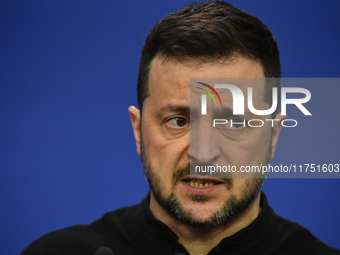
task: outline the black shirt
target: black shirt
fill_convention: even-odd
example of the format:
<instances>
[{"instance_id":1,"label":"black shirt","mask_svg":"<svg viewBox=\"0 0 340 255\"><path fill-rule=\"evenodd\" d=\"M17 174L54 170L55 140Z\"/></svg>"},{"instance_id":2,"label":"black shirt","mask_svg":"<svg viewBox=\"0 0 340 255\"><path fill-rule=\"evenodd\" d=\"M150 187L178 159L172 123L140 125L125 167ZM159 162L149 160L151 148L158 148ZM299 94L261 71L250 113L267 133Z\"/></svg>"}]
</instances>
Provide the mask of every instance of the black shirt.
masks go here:
<instances>
[{"instance_id":1,"label":"black shirt","mask_svg":"<svg viewBox=\"0 0 340 255\"><path fill-rule=\"evenodd\" d=\"M123 208L107 213L100 219L88 225L79 225L52 232L40 238L34 242L23 251L22 255L94 255L97 249L103 246L110 247L115 255L173 255L180 252L189 254L178 241L178 236L173 232L166 225L154 218L149 208L150 196L149 194L140 204ZM209 255L222 254L238 255L245 254L254 254L293 255L298 254L317 255L340 254L338 250L328 247L315 237L306 229L277 215L268 205L266 196L262 192L260 205L262 210L259 215L250 225L231 236L224 239L208 253Z\"/></svg>"}]
</instances>

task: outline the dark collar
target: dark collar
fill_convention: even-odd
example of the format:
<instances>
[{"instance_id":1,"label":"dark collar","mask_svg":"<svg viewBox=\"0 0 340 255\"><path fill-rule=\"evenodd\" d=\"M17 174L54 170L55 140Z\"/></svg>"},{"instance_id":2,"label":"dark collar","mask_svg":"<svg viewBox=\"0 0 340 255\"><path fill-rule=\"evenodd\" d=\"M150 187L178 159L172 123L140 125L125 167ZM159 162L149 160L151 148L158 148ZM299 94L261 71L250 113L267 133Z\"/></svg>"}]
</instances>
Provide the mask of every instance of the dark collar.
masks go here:
<instances>
[{"instance_id":1,"label":"dark collar","mask_svg":"<svg viewBox=\"0 0 340 255\"><path fill-rule=\"evenodd\" d=\"M242 244L248 244L254 242L259 242L261 239L265 239L271 231L271 227L275 226L276 217L272 209L268 206L268 202L265 194L262 191L260 202L261 211L257 218L249 225L233 235L223 239L218 246L217 246L212 250L223 249L228 246L229 251L234 245L238 250ZM139 226L150 235L155 237L155 240L161 240L162 244L160 245L175 247L179 250L183 250L183 247L178 242L178 236L165 224L155 218L150 210L150 192L145 199L139 205L136 212Z\"/></svg>"}]
</instances>

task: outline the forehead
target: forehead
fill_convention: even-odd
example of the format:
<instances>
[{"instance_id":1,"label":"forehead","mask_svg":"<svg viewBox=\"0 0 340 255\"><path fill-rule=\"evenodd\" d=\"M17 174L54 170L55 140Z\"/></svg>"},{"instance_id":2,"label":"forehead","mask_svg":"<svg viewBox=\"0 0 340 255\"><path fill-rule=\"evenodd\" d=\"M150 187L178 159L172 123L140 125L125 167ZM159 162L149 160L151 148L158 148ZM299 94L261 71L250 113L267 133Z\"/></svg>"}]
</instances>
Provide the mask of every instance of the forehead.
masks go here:
<instances>
[{"instance_id":1,"label":"forehead","mask_svg":"<svg viewBox=\"0 0 340 255\"><path fill-rule=\"evenodd\" d=\"M189 107L190 101L190 78L264 78L262 64L258 61L239 57L232 60L211 62L207 63L199 63L192 61L187 61L181 62L177 60L164 60L164 58L156 57L152 62L150 68L148 90L148 96L144 102L148 109L163 109L169 106L177 106L179 105ZM258 92L258 96L263 95L263 89Z\"/></svg>"},{"instance_id":2,"label":"forehead","mask_svg":"<svg viewBox=\"0 0 340 255\"><path fill-rule=\"evenodd\" d=\"M263 68L260 62L256 60L252 60L240 57L232 60L220 61L205 63L199 63L192 61L187 61L181 62L172 59L166 60L160 57L156 57L151 63L149 77L149 96L160 91L178 89L189 88L190 84L190 78L264 78L263 72Z\"/></svg>"}]
</instances>

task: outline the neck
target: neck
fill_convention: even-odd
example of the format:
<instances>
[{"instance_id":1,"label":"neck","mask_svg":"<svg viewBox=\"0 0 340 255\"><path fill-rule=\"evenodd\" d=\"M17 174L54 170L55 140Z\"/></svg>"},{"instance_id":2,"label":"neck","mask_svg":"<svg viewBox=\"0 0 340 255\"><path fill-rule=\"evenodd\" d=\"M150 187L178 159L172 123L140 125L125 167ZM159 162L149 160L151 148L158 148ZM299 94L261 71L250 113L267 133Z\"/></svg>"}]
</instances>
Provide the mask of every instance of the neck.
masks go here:
<instances>
[{"instance_id":1,"label":"neck","mask_svg":"<svg viewBox=\"0 0 340 255\"><path fill-rule=\"evenodd\" d=\"M224 223L214 227L206 229L199 229L191 227L175 219L166 212L157 202L152 193L151 192L150 205L150 209L156 219L160 220L165 224L179 237L179 241L186 249L190 254L199 255L207 254L212 249L219 244L221 240L234 234L251 224L256 219L260 212L260 192L259 194L249 208L241 215L232 221L230 222Z\"/></svg>"}]
</instances>

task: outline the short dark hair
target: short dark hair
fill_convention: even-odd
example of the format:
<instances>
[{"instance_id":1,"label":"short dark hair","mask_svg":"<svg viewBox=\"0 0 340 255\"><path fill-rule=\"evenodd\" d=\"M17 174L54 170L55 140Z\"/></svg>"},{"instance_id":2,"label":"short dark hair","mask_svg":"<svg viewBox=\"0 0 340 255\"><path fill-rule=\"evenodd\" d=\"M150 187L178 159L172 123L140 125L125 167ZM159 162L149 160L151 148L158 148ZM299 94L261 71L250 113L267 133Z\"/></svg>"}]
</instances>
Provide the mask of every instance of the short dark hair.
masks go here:
<instances>
[{"instance_id":1,"label":"short dark hair","mask_svg":"<svg viewBox=\"0 0 340 255\"><path fill-rule=\"evenodd\" d=\"M208 61L210 62L222 59L228 59L236 56L240 56L261 61L265 78L280 78L281 72L279 52L276 40L270 30L257 18L223 1L193 3L168 15L155 25L146 38L142 51L139 69L137 90L138 102L140 110L142 111L144 101L148 95L148 87L150 66L153 59L157 56L161 56L167 59L173 58L179 60L187 58L203 62Z\"/></svg>"}]
</instances>

